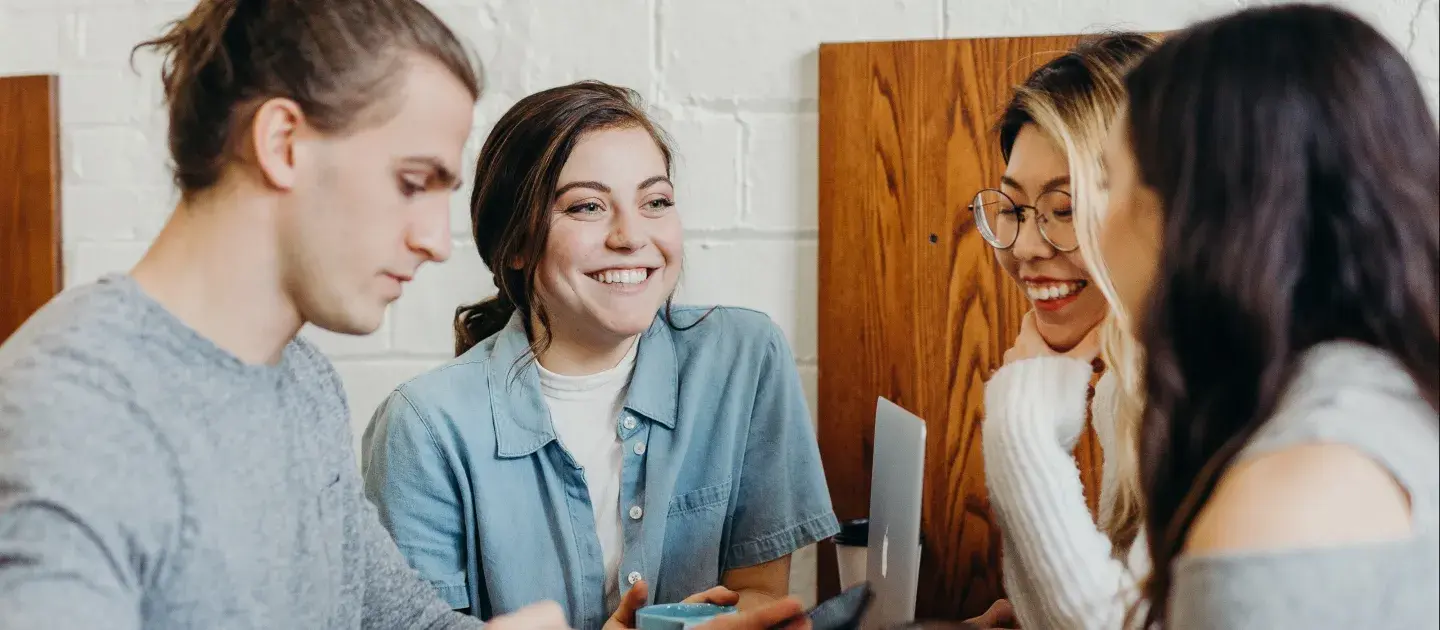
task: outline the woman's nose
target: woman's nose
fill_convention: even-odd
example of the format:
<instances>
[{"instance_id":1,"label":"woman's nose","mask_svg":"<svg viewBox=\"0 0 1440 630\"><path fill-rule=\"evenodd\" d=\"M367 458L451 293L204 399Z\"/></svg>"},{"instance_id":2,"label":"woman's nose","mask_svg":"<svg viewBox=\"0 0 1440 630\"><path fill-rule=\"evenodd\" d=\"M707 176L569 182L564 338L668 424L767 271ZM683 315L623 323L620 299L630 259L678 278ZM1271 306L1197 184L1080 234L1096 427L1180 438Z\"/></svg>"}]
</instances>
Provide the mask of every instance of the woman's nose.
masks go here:
<instances>
[{"instance_id":1,"label":"woman's nose","mask_svg":"<svg viewBox=\"0 0 1440 630\"><path fill-rule=\"evenodd\" d=\"M1016 258L1023 260L1048 259L1056 256L1056 250L1045 239L1040 232L1037 219L1032 216L1029 220L1022 222L1013 247L1013 252Z\"/></svg>"},{"instance_id":2,"label":"woman's nose","mask_svg":"<svg viewBox=\"0 0 1440 630\"><path fill-rule=\"evenodd\" d=\"M631 212L621 211L613 214L609 233L606 244L611 249L619 251L631 251L642 247L645 239L643 222Z\"/></svg>"}]
</instances>

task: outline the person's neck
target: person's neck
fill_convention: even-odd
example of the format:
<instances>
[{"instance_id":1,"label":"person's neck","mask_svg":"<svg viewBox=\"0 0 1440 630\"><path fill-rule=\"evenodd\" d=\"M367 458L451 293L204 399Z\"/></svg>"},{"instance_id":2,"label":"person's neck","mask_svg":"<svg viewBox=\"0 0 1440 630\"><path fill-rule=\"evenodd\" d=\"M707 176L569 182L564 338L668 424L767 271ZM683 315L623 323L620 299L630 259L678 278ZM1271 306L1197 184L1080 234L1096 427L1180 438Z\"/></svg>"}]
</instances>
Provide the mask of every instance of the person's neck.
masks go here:
<instances>
[{"instance_id":1,"label":"person's neck","mask_svg":"<svg viewBox=\"0 0 1440 630\"><path fill-rule=\"evenodd\" d=\"M141 261L131 271L132 278L154 300L202 336L247 364L277 364L283 351L304 323L297 309L283 289L273 222L273 201L264 198L215 190L199 199L182 201Z\"/></svg>"},{"instance_id":2,"label":"person's neck","mask_svg":"<svg viewBox=\"0 0 1440 630\"><path fill-rule=\"evenodd\" d=\"M594 374L613 368L621 362L637 340L638 336L622 337L610 337L606 339L585 339L578 335L565 334L555 331L552 335L549 346L537 359L545 369L556 374L568 376L581 376Z\"/></svg>"}]
</instances>

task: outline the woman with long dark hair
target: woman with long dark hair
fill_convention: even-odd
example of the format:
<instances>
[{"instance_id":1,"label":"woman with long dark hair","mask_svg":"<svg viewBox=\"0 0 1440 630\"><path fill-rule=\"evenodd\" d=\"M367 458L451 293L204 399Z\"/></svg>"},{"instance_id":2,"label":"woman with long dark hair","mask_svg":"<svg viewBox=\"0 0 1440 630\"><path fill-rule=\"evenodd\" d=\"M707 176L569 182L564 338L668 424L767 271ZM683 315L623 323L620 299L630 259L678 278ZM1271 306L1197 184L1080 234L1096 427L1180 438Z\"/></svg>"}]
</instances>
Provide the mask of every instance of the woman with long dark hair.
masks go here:
<instances>
[{"instance_id":1,"label":"woman with long dark hair","mask_svg":"<svg viewBox=\"0 0 1440 630\"><path fill-rule=\"evenodd\" d=\"M1333 8L1293 5L1249 10L1194 26L1171 37L1128 76L1128 112L1114 128L1106 152L1111 205L1099 240L1121 300L1137 317L1145 354L1145 409L1139 444L1152 574L1146 585L1148 627L1201 628L1437 627L1436 591L1440 586L1440 429L1437 424L1440 372L1440 260L1440 164L1436 126L1412 70L1399 51L1363 21Z\"/></svg>"}]
</instances>

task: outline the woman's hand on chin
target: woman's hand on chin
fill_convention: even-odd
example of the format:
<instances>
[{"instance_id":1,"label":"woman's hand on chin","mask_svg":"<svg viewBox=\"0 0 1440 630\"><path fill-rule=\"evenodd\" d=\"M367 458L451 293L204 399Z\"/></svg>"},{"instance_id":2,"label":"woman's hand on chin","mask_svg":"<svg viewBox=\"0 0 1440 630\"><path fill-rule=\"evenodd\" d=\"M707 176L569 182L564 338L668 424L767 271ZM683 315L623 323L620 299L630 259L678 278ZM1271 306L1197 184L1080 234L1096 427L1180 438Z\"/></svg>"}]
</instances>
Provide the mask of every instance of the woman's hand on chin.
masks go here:
<instances>
[{"instance_id":1,"label":"woman's hand on chin","mask_svg":"<svg viewBox=\"0 0 1440 630\"><path fill-rule=\"evenodd\" d=\"M1099 326L1092 328L1079 343L1069 350L1062 353L1052 349L1039 332L1035 322L1035 317L1033 309L1024 316L1020 332L1011 348L1005 352L1003 359L1005 365L1026 359L1047 356L1062 356L1081 360L1087 362L1093 361L1099 354Z\"/></svg>"}]
</instances>

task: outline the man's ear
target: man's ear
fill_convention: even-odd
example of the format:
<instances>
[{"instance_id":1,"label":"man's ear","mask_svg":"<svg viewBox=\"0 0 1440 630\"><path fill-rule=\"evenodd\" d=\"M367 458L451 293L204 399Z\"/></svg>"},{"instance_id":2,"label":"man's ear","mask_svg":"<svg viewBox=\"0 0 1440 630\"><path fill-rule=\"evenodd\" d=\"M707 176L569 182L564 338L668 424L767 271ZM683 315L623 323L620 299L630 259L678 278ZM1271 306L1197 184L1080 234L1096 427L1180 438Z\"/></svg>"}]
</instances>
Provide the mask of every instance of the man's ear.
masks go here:
<instances>
[{"instance_id":1,"label":"man's ear","mask_svg":"<svg viewBox=\"0 0 1440 630\"><path fill-rule=\"evenodd\" d=\"M258 168L266 184L281 190L290 190L296 183L296 157L298 136L305 123L304 115L298 104L291 100L283 98L272 98L261 104L252 118L250 140Z\"/></svg>"}]
</instances>

